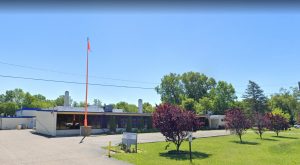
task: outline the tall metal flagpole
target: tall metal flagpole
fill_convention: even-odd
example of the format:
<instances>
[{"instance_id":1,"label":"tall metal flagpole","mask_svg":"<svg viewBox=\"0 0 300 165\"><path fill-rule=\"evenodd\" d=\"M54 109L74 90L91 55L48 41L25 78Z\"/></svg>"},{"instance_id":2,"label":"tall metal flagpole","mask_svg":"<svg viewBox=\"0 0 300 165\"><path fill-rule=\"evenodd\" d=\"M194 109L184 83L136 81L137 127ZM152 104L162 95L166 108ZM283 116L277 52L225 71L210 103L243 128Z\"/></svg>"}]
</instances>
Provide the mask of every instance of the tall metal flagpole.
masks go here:
<instances>
[{"instance_id":1,"label":"tall metal flagpole","mask_svg":"<svg viewBox=\"0 0 300 165\"><path fill-rule=\"evenodd\" d=\"M86 66L86 89L85 104L85 114L84 123L84 127L87 127L88 124L87 119L87 113L88 105L87 101L88 95L88 67L89 51L90 47L89 38L87 38L87 51Z\"/></svg>"}]
</instances>

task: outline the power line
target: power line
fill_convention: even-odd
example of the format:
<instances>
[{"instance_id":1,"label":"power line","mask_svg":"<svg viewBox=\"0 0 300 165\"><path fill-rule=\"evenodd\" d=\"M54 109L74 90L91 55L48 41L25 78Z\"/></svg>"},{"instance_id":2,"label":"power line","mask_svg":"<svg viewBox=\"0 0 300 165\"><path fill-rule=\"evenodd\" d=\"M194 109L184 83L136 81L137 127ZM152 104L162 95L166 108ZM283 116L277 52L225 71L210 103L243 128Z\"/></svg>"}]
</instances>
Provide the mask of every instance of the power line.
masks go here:
<instances>
[{"instance_id":1,"label":"power line","mask_svg":"<svg viewBox=\"0 0 300 165\"><path fill-rule=\"evenodd\" d=\"M0 64L8 65L11 66L16 67L29 69L34 70L42 71L47 72L51 72L60 74L76 76L80 76L84 77L86 75L73 73L68 72L64 72L50 69L35 67L34 67L23 65L16 64L4 62L5 61L0 61ZM160 83L148 82L142 81L128 80L124 79L112 78L97 76L91 75L88 77L94 78L110 80L117 81L128 82L137 83L150 84L154 84L158 85Z\"/></svg>"},{"instance_id":2,"label":"power line","mask_svg":"<svg viewBox=\"0 0 300 165\"><path fill-rule=\"evenodd\" d=\"M38 81L51 82L60 83L75 84L80 85L84 85L87 84L82 82L68 81L61 80L45 79L40 78L24 77L18 76L2 75L0 73L0 77L7 78L21 79L30 80ZM88 83L89 85L96 86L103 86L110 87L127 88L141 89L145 89L150 90L148 89L154 90L154 88L148 87L132 86L118 85L108 84L92 83Z\"/></svg>"}]
</instances>

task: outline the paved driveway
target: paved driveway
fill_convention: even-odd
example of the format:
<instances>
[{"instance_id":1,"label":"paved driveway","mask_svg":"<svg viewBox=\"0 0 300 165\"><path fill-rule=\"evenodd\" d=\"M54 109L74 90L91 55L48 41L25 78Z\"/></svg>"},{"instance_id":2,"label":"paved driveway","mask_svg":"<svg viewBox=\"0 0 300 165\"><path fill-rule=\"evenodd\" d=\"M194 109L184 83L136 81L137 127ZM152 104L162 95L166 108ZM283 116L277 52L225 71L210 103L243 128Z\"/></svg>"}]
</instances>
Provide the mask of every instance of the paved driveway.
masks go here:
<instances>
[{"instance_id":1,"label":"paved driveway","mask_svg":"<svg viewBox=\"0 0 300 165\"><path fill-rule=\"evenodd\" d=\"M105 149L100 148L107 145L110 140L114 145L120 143L122 135L98 135L87 137L83 143L79 144L82 137L65 137L49 138L38 135L32 134L30 130L0 130L0 164L7 165L62 165L66 164L79 165L117 165L126 165L127 163L112 159L107 158ZM138 142L140 143L160 141L165 141L164 137L159 133L138 134ZM226 135L230 133L223 130L215 130L211 131L199 131L193 134L194 138Z\"/></svg>"}]
</instances>

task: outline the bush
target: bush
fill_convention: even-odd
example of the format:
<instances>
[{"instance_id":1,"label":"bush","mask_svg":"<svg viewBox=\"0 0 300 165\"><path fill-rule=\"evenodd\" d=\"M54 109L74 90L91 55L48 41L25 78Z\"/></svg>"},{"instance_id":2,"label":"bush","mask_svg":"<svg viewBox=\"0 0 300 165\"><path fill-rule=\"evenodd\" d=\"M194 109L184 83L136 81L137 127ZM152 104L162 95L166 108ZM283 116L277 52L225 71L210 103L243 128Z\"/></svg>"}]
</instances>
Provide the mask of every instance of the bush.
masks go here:
<instances>
[{"instance_id":1,"label":"bush","mask_svg":"<svg viewBox=\"0 0 300 165\"><path fill-rule=\"evenodd\" d=\"M131 132L132 130L132 117L128 117L126 126L126 130L127 132Z\"/></svg>"},{"instance_id":2,"label":"bush","mask_svg":"<svg viewBox=\"0 0 300 165\"><path fill-rule=\"evenodd\" d=\"M110 116L109 121L109 128L110 132L114 133L115 131L116 133L116 120L115 116Z\"/></svg>"}]
</instances>

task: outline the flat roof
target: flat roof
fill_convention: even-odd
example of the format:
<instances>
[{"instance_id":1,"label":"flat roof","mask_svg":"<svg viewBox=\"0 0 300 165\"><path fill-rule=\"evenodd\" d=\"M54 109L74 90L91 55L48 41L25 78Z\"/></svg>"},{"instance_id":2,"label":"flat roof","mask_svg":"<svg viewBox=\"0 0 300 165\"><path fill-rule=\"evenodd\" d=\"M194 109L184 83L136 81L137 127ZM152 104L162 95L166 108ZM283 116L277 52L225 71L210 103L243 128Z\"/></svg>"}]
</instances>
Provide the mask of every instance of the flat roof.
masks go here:
<instances>
[{"instance_id":1,"label":"flat roof","mask_svg":"<svg viewBox=\"0 0 300 165\"><path fill-rule=\"evenodd\" d=\"M105 115L112 116L152 116L152 114L150 113L134 113L124 112L120 113L116 112L89 112L88 110L88 115L100 115L107 116ZM73 115L71 114L80 115L84 115L84 112L72 111L74 112L70 111L57 111L57 114L66 114Z\"/></svg>"}]
</instances>

